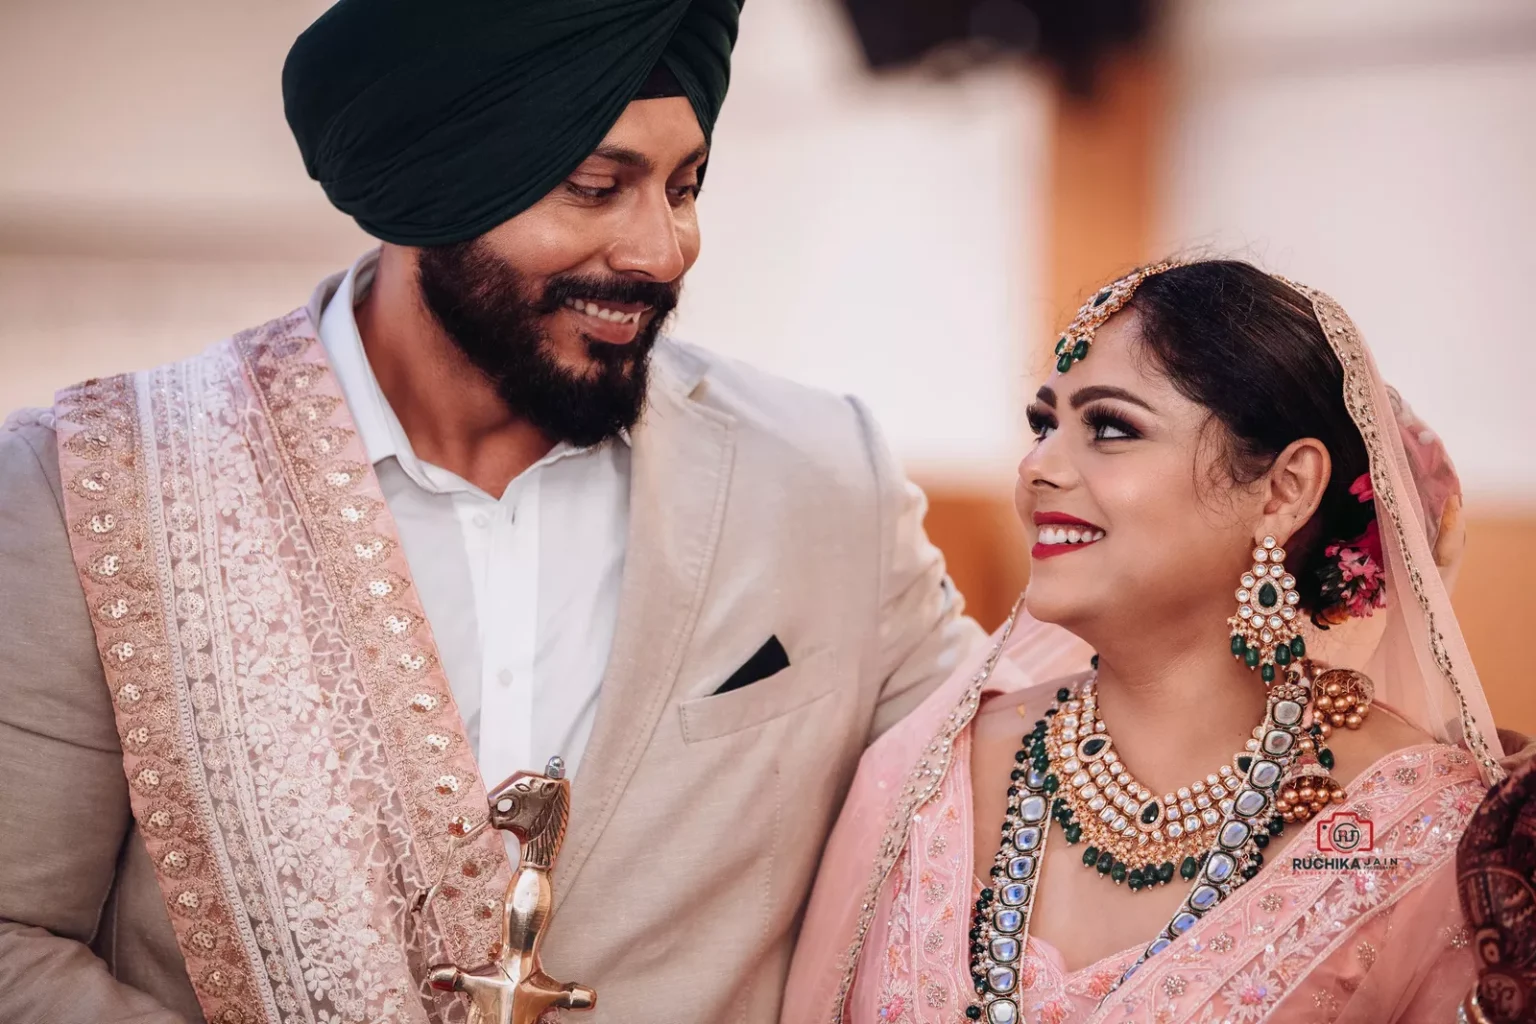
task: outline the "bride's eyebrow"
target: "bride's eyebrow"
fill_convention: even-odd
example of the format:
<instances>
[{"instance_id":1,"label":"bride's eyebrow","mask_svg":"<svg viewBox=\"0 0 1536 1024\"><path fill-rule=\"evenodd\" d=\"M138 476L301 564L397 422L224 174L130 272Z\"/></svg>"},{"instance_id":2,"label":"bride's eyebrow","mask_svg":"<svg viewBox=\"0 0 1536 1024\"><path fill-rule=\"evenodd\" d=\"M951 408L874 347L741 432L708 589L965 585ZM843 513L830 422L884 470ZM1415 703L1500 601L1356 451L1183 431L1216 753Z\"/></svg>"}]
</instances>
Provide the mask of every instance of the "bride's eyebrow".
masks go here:
<instances>
[{"instance_id":1,"label":"bride's eyebrow","mask_svg":"<svg viewBox=\"0 0 1536 1024\"><path fill-rule=\"evenodd\" d=\"M1079 409L1089 402L1102 399L1114 399L1138 406L1150 412L1156 411L1151 405L1133 393L1122 388L1105 385L1091 385L1077 391L1070 397L1070 405L1075 409ZM1051 401L1054 405L1054 394Z\"/></svg>"},{"instance_id":2,"label":"bride's eyebrow","mask_svg":"<svg viewBox=\"0 0 1536 1024\"><path fill-rule=\"evenodd\" d=\"M1036 400L1055 409L1057 402L1057 398L1053 389L1048 386L1041 386L1037 392L1036 396Z\"/></svg>"}]
</instances>

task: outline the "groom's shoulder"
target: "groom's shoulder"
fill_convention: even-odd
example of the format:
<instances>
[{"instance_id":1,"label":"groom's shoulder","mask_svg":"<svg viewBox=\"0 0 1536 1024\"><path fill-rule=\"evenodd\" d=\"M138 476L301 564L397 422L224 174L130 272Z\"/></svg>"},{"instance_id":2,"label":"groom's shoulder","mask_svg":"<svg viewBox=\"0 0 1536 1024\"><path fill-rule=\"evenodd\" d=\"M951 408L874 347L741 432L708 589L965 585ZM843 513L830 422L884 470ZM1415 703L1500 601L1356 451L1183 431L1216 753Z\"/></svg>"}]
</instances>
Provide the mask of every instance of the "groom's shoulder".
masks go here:
<instances>
[{"instance_id":1,"label":"groom's shoulder","mask_svg":"<svg viewBox=\"0 0 1536 1024\"><path fill-rule=\"evenodd\" d=\"M691 400L731 418L740 439L790 450L813 466L818 465L828 468L854 462L868 470L873 446L879 443L868 411L856 398L800 383L687 342L665 339L658 343L658 354L673 373L688 383Z\"/></svg>"},{"instance_id":2,"label":"groom's shoulder","mask_svg":"<svg viewBox=\"0 0 1536 1024\"><path fill-rule=\"evenodd\" d=\"M0 424L0 476L8 483L7 491L24 486L23 481L48 483L57 496L59 476L54 414L50 408L23 408L10 413Z\"/></svg>"}]
</instances>

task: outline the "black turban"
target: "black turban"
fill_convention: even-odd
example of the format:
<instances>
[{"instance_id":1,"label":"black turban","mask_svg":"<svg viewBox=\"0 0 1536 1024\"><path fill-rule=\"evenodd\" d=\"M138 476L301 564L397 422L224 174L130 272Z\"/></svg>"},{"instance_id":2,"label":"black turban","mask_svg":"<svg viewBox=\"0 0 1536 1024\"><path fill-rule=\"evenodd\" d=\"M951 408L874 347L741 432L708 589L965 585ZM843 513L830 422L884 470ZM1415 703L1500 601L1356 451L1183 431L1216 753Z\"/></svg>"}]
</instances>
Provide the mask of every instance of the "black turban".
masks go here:
<instances>
[{"instance_id":1,"label":"black turban","mask_svg":"<svg viewBox=\"0 0 1536 1024\"><path fill-rule=\"evenodd\" d=\"M282 70L285 111L311 177L319 181L332 202L376 238L417 247L469 240L522 212L554 188L590 155L657 68L669 73L690 101L706 139L710 136L727 90L730 62L742 0L340 0L296 40Z\"/></svg>"}]
</instances>

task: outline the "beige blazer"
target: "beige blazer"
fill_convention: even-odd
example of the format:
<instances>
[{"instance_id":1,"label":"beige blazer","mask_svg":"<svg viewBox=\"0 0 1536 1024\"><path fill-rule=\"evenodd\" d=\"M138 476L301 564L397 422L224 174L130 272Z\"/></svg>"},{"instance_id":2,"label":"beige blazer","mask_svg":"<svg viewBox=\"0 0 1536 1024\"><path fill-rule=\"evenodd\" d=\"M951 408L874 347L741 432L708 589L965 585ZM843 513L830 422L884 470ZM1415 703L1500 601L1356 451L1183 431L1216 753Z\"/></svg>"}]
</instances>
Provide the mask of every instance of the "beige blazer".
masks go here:
<instances>
[{"instance_id":1,"label":"beige blazer","mask_svg":"<svg viewBox=\"0 0 1536 1024\"><path fill-rule=\"evenodd\" d=\"M796 929L823 844L863 747L940 683L982 637L945 577L942 558L922 533L923 497L902 475L862 405L795 385L688 346L664 340L657 348L648 410L634 433L630 536L616 636L591 742L574 785L572 823L555 878L557 903L543 958L551 975L592 985L600 994L597 1010L567 1018L595 1023L775 1021ZM202 1020L144 844L132 820L113 712L60 511L61 487L50 413L14 415L0 434L0 893L0 1023L159 1024ZM792 665L773 676L721 695L713 692L772 635L781 639Z\"/></svg>"}]
</instances>

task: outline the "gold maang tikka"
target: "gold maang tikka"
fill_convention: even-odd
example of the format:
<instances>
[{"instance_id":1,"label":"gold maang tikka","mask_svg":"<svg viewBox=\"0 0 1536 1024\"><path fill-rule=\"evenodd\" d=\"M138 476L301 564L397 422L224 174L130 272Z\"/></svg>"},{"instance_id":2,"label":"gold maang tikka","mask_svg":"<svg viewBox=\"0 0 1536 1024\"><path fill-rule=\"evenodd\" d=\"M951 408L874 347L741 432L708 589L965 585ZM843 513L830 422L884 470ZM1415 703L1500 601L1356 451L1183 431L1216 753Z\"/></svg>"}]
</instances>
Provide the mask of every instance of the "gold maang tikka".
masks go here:
<instances>
[{"instance_id":1,"label":"gold maang tikka","mask_svg":"<svg viewBox=\"0 0 1536 1024\"><path fill-rule=\"evenodd\" d=\"M1143 282L1154 275L1164 272L1180 264L1173 261L1166 261L1139 268L1114 281L1094 294L1079 310L1056 344L1055 348L1057 372L1064 373L1087 355L1097 330L1128 303Z\"/></svg>"}]
</instances>

